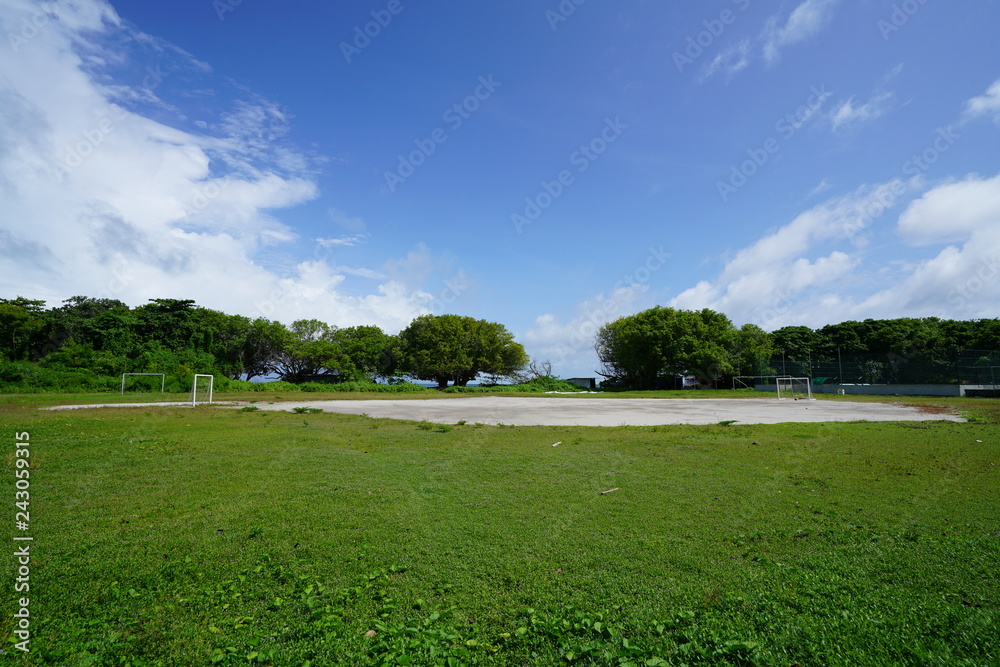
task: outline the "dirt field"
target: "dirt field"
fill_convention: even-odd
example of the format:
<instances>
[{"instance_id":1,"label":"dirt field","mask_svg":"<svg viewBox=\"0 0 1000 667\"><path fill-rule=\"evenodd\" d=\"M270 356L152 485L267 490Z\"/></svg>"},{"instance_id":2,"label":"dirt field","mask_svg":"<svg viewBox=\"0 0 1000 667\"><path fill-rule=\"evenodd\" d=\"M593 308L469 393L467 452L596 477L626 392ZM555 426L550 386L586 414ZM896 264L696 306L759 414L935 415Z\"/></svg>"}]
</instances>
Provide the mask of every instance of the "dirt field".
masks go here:
<instances>
[{"instance_id":1,"label":"dirt field","mask_svg":"<svg viewBox=\"0 0 1000 667\"><path fill-rule=\"evenodd\" d=\"M750 399L615 399L551 396L534 398L491 396L481 396L443 400L305 400L272 404L256 403L261 410L289 411L296 407L317 408L329 412L367 415L371 417L426 421L443 424L453 424L463 420L470 423L521 425L561 425L598 426L689 424L711 424L729 420L749 424L769 424L787 422L909 421L945 420L964 421L961 417L949 414L938 414L887 403L860 403L833 401L779 400L772 398ZM110 404L106 407L165 405L190 405L186 403ZM61 406L52 409L68 409L105 406Z\"/></svg>"}]
</instances>

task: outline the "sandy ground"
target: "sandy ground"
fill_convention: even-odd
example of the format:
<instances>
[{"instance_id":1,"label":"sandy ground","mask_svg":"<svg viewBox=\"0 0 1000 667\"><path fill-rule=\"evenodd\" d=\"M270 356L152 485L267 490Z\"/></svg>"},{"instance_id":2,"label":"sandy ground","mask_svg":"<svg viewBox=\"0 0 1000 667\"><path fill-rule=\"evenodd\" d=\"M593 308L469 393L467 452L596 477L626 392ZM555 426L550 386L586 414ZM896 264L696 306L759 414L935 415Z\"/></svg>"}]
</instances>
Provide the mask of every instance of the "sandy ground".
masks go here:
<instances>
[{"instance_id":1,"label":"sandy ground","mask_svg":"<svg viewBox=\"0 0 1000 667\"><path fill-rule=\"evenodd\" d=\"M924 412L917 409L888 403L856 403L852 402L761 399L615 399L551 396L534 398L491 396L433 400L305 400L272 404L255 403L261 410L290 411L295 407L319 408L326 412L367 415L374 418L390 418L453 424L461 420L474 424L610 426L633 425L712 424L727 420L750 424L769 424L787 422L909 421L941 420L965 421L959 416ZM79 406L59 406L53 409L166 405L191 405L187 403L146 403Z\"/></svg>"}]
</instances>

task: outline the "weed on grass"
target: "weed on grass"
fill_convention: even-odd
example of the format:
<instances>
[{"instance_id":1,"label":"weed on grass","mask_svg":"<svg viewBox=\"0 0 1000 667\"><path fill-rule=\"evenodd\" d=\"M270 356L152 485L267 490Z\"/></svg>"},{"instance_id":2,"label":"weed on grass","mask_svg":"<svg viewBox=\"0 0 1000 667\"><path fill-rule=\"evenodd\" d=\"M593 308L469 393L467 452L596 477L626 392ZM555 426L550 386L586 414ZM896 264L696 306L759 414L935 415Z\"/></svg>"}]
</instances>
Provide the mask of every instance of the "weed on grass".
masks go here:
<instances>
[{"instance_id":1,"label":"weed on grass","mask_svg":"<svg viewBox=\"0 0 1000 667\"><path fill-rule=\"evenodd\" d=\"M13 665L774 665L990 665L1000 660L1000 585L994 571L1000 558L999 410L986 403L961 404L983 422L882 423L676 426L604 428L488 426L465 428L389 420L325 413L309 417L308 428L276 428L275 417L232 410L165 408L140 412L119 408L62 413L0 403L3 422L32 435L32 650ZM0 494L16 492L9 459ZM0 614L13 619L14 599L0 599ZM9 624L2 639L16 639Z\"/></svg>"}]
</instances>

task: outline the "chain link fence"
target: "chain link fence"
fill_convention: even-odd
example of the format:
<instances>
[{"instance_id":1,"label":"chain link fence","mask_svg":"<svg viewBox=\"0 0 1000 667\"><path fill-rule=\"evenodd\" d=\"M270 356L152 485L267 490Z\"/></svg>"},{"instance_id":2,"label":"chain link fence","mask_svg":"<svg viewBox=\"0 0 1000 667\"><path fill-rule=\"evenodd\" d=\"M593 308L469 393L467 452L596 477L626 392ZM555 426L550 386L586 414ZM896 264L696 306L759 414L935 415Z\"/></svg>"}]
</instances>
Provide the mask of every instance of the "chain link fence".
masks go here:
<instances>
[{"instance_id":1,"label":"chain link fence","mask_svg":"<svg viewBox=\"0 0 1000 667\"><path fill-rule=\"evenodd\" d=\"M814 384L897 384L1000 385L1000 352L979 350L953 350L914 353L883 353L841 354L833 357L798 359L776 358L758 367L756 374L762 376L784 375L796 377L811 377Z\"/></svg>"}]
</instances>

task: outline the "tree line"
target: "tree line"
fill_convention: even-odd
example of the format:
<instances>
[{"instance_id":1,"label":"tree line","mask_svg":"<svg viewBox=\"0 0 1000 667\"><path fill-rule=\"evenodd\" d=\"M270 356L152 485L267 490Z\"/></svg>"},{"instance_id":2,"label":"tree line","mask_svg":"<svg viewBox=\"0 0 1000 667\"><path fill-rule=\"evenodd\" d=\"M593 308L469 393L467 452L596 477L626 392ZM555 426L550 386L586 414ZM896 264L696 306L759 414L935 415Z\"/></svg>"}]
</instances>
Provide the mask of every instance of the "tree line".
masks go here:
<instances>
[{"instance_id":1,"label":"tree line","mask_svg":"<svg viewBox=\"0 0 1000 667\"><path fill-rule=\"evenodd\" d=\"M122 373L155 372L177 375L212 372L235 380L276 377L288 382L327 381L375 381L406 377L437 382L438 386L464 386L481 375L497 381L518 374L529 363L524 349L502 324L456 315L421 315L397 335L389 335L376 326L335 327L316 319L302 319L287 325L264 318L253 319L197 306L193 300L155 299L134 309L119 300L76 296L48 309L44 301L22 298L0 299L0 352L7 366L0 368L0 381L12 381L18 372L17 364L32 363L45 368L88 371L101 376L120 377Z\"/></svg>"},{"instance_id":2,"label":"tree line","mask_svg":"<svg viewBox=\"0 0 1000 667\"><path fill-rule=\"evenodd\" d=\"M278 378L288 382L398 381L402 376L435 382L439 387L462 386L481 376L493 382L522 377L529 361L525 350L502 324L456 315L422 315L397 335L387 334L376 326L335 327L316 319L301 319L288 325L263 318L254 319L200 307L194 301L159 298L132 309L119 300L76 296L48 309L44 301L22 298L0 299L0 384L16 384L29 364L39 368L117 378L123 373L157 372L180 377L206 372L234 379ZM690 311L658 306L605 324L596 332L595 345L602 375L609 384L641 389L668 387L677 376L693 376L707 384L737 375L774 375L777 358L825 362L849 355L862 358L888 354L941 366L956 349L1000 350L1000 319L960 321L935 318L870 319L832 324L817 329L790 325L768 333L753 323L737 327L726 315L708 309Z\"/></svg>"},{"instance_id":3,"label":"tree line","mask_svg":"<svg viewBox=\"0 0 1000 667\"><path fill-rule=\"evenodd\" d=\"M725 387L732 375L778 375L778 360L783 358L816 362L832 362L845 355L860 358L883 359L887 355L911 361L941 364L950 359L956 350L1000 350L1000 319L960 321L935 318L867 319L863 321L848 321L815 329L804 326L787 326L768 333L754 323L737 327L723 314L711 310L691 311L655 307L636 314L620 318L601 327L597 334L595 346L601 366L598 372L611 383L639 389L650 389L664 385L664 380L682 375L692 375L704 383L722 380Z\"/></svg>"}]
</instances>

